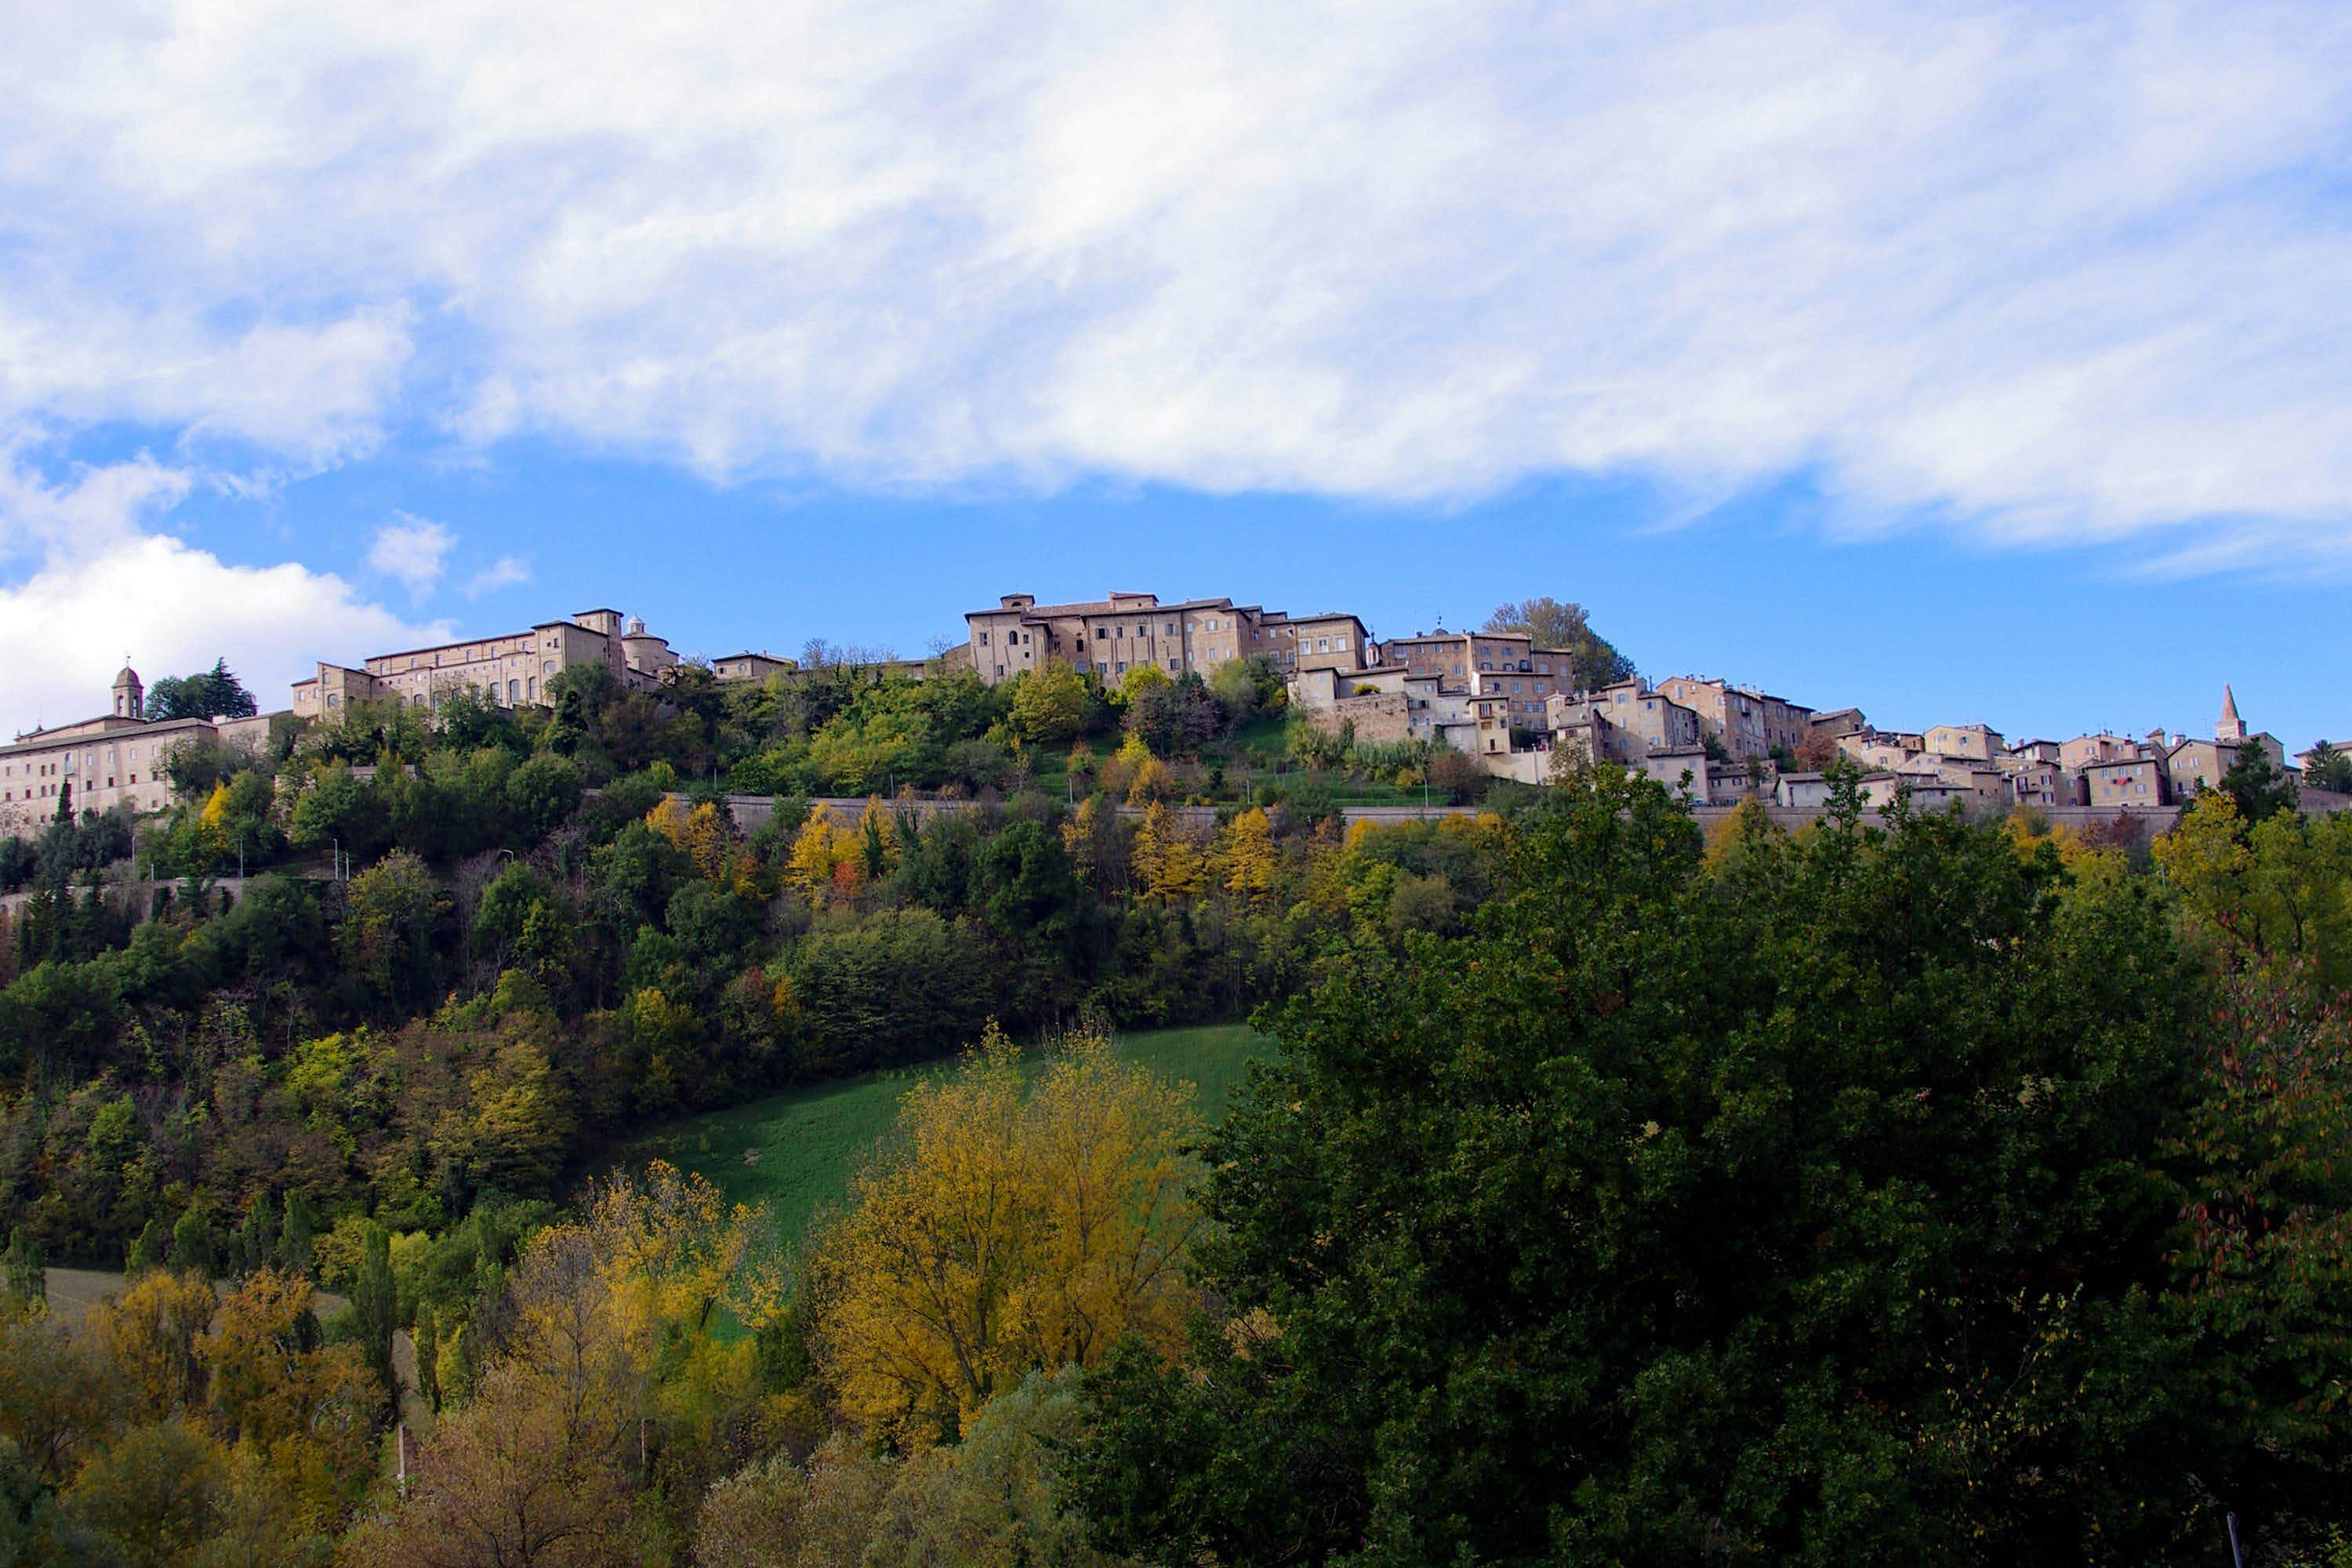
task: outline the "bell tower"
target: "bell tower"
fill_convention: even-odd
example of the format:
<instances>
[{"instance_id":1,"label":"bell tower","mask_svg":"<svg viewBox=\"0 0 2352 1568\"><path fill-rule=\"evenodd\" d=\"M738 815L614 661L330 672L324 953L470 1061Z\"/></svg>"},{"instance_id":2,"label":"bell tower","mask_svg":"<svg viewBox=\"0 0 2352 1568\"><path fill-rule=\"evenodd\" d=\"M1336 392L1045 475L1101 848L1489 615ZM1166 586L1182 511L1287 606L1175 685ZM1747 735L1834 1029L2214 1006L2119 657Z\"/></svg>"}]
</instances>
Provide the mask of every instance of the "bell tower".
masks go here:
<instances>
[{"instance_id":1,"label":"bell tower","mask_svg":"<svg viewBox=\"0 0 2352 1568\"><path fill-rule=\"evenodd\" d=\"M112 687L113 701L112 712L115 717L143 721L143 686L138 674L129 666L126 658L126 664L117 676Z\"/></svg>"},{"instance_id":2,"label":"bell tower","mask_svg":"<svg viewBox=\"0 0 2352 1568\"><path fill-rule=\"evenodd\" d=\"M2216 739L2223 742L2242 742L2247 738L2247 730L2239 714L2231 688L2225 682L2223 705L2216 727Z\"/></svg>"}]
</instances>

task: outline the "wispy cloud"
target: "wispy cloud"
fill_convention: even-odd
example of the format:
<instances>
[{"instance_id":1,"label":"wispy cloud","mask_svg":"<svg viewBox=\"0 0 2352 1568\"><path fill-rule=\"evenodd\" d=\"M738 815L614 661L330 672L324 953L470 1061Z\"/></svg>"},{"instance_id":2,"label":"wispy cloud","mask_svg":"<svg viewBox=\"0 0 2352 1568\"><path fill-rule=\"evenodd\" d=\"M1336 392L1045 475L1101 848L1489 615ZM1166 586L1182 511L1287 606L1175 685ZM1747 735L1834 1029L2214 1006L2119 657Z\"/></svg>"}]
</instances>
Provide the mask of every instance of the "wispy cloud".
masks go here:
<instances>
[{"instance_id":1,"label":"wispy cloud","mask_svg":"<svg viewBox=\"0 0 2352 1568\"><path fill-rule=\"evenodd\" d=\"M529 563L520 558L509 555L500 558L475 573L467 581L465 591L468 597L478 597L499 589L530 583L532 574Z\"/></svg>"},{"instance_id":2,"label":"wispy cloud","mask_svg":"<svg viewBox=\"0 0 2352 1568\"><path fill-rule=\"evenodd\" d=\"M456 537L445 525L404 512L396 512L394 521L379 528L367 556L368 566L405 584L413 598L422 598L436 585L444 571L446 557L456 542Z\"/></svg>"},{"instance_id":3,"label":"wispy cloud","mask_svg":"<svg viewBox=\"0 0 2352 1568\"><path fill-rule=\"evenodd\" d=\"M368 16L269 0L113 4L35 5L0 65L0 417L152 420L328 461L418 425L481 444L528 432L672 458L716 476L815 470L852 485L1059 484L1079 476L1381 498L1460 499L1551 472L1635 473L1711 496L1808 471L1848 529L1927 516L2001 545L2099 540L2208 570L2352 539L2352 219L2343 195L2352 130L2352 12L2338 5L2157 0L2087 8L1828 3L1760 13L1748 6L1088 6L991 0L960 8L723 2L677 14L605 0L546 14L483 0Z\"/></svg>"}]
</instances>

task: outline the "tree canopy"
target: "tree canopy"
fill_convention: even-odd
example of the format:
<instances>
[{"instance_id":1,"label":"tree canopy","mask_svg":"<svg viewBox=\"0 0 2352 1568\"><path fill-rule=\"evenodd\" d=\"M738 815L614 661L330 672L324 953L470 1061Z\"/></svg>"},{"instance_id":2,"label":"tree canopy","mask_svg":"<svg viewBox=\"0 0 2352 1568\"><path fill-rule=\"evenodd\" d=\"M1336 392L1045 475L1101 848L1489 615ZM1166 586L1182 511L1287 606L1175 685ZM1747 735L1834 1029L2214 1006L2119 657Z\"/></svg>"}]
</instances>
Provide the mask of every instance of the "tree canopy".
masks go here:
<instances>
[{"instance_id":1,"label":"tree canopy","mask_svg":"<svg viewBox=\"0 0 2352 1568\"><path fill-rule=\"evenodd\" d=\"M1536 816L1508 865L1509 887L1457 942L1418 935L1347 968L1270 1021L1285 1049L1207 1142L1196 1281L1210 1302L1181 1365L1132 1352L1094 1380L1099 1415L1075 1472L1107 1545L1169 1563L2051 1562L2144 1562L2217 1550L2222 1512L2339 1493L2348 1454L2339 1370L2302 1394L2339 1304L2288 1310L2253 1284L2225 1310L2180 1279L2181 1216L2198 1192L2246 1187L2217 1173L2184 1108L2198 1101L2210 989L2173 943L2163 907L2122 879L2069 881L2049 840L2027 848L1947 816L1903 816L1890 832L1841 819L1795 839L1756 822L1708 868L1691 822L1654 785L1603 777ZM2344 1180L2329 1177L2326 1214L2343 1214ZM2315 1339L2278 1331L2307 1312Z\"/></svg>"},{"instance_id":2,"label":"tree canopy","mask_svg":"<svg viewBox=\"0 0 2352 1568\"><path fill-rule=\"evenodd\" d=\"M258 704L221 658L210 669L182 677L159 678L146 690L143 704L146 716L152 720L226 717L251 717L258 712Z\"/></svg>"},{"instance_id":3,"label":"tree canopy","mask_svg":"<svg viewBox=\"0 0 2352 1568\"><path fill-rule=\"evenodd\" d=\"M1483 628L1487 631L1529 635L1537 647L1568 650L1578 687L1590 690L1633 676L1635 665L1591 626L1586 610L1580 605L1540 596L1496 606Z\"/></svg>"}]
</instances>

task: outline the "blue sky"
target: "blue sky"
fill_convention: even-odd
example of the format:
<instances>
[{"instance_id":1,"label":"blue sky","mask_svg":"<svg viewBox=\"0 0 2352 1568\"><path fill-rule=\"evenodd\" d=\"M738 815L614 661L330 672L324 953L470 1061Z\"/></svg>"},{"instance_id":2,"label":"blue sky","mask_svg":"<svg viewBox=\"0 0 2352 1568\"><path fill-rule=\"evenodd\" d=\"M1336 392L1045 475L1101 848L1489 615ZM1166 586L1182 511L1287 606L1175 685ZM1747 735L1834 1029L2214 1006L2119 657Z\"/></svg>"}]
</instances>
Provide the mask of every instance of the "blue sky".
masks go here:
<instances>
[{"instance_id":1,"label":"blue sky","mask_svg":"<svg viewBox=\"0 0 2352 1568\"><path fill-rule=\"evenodd\" d=\"M0 78L0 726L90 711L126 650L150 677L227 657L270 701L309 663L612 603L706 654L828 638L919 651L1000 591L1088 597L1112 586L1356 610L1381 633L1472 622L1506 597L1573 597L1651 674L1717 673L1902 726L1981 717L2013 734L2209 728L2226 679L2250 721L2296 745L2352 733L2352 399L2351 18L2326 5L1795 6L1297 8L709 5L684 22L627 5L452 5L362 23L278 0L32 6Z\"/></svg>"}]
</instances>

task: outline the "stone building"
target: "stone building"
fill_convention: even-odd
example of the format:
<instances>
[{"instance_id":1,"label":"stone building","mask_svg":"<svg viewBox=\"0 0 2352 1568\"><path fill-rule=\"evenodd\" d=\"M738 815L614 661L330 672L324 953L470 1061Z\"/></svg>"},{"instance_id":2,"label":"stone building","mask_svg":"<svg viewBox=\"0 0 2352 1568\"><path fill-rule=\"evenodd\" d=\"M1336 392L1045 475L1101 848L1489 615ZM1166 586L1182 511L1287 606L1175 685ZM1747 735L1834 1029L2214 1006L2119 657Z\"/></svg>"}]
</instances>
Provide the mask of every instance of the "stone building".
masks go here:
<instances>
[{"instance_id":1,"label":"stone building","mask_svg":"<svg viewBox=\"0 0 2352 1568\"><path fill-rule=\"evenodd\" d=\"M1538 648L1526 633L1451 632L1441 630L1390 639L1378 645L1379 663L1436 677L1444 692L1502 699L1511 725L1525 730L1544 730L1548 722L1547 704L1553 696L1574 691L1572 655L1565 650Z\"/></svg>"},{"instance_id":2,"label":"stone building","mask_svg":"<svg viewBox=\"0 0 2352 1568\"><path fill-rule=\"evenodd\" d=\"M1702 732L1716 738L1733 760L1762 760L1777 750L1793 752L1808 733L1813 710L1753 689L1733 686L1723 680L1681 675L1658 682L1657 691L1697 713Z\"/></svg>"},{"instance_id":3,"label":"stone building","mask_svg":"<svg viewBox=\"0 0 2352 1568\"><path fill-rule=\"evenodd\" d=\"M991 686L1056 659L1112 686L1138 666L1151 665L1172 676L1191 672L1205 677L1229 660L1262 656L1285 679L1303 669L1357 670L1379 663L1373 643L1360 619L1351 614L1331 613L1301 617L1220 596L1164 604L1151 592L1112 592L1100 600L1042 605L1028 594L1003 595L995 607L966 613L968 637L954 663L968 665Z\"/></svg>"},{"instance_id":4,"label":"stone building","mask_svg":"<svg viewBox=\"0 0 2352 1568\"><path fill-rule=\"evenodd\" d=\"M293 684L292 712L306 721L336 719L354 700L392 700L432 710L458 689L477 689L508 709L549 705L548 684L567 668L602 664L624 686L650 690L678 660L666 639L647 633L642 618L624 623L620 611L600 607L521 631L369 657L358 668L320 662L313 676Z\"/></svg>"},{"instance_id":5,"label":"stone building","mask_svg":"<svg viewBox=\"0 0 2352 1568\"><path fill-rule=\"evenodd\" d=\"M273 717L150 720L145 712L143 681L126 665L113 682L110 711L91 719L24 733L0 750L0 834L32 837L54 818L62 795L74 816L126 805L142 813L160 810L171 803L171 788L164 771L172 751L191 740L219 740L255 745L267 736Z\"/></svg>"},{"instance_id":6,"label":"stone building","mask_svg":"<svg viewBox=\"0 0 2352 1568\"><path fill-rule=\"evenodd\" d=\"M719 681L761 683L772 675L793 673L798 669L797 661L762 652L746 651L721 657L712 661L713 677Z\"/></svg>"}]
</instances>

